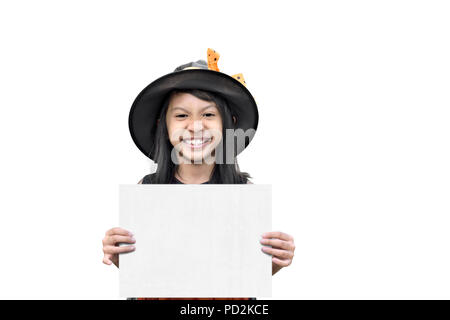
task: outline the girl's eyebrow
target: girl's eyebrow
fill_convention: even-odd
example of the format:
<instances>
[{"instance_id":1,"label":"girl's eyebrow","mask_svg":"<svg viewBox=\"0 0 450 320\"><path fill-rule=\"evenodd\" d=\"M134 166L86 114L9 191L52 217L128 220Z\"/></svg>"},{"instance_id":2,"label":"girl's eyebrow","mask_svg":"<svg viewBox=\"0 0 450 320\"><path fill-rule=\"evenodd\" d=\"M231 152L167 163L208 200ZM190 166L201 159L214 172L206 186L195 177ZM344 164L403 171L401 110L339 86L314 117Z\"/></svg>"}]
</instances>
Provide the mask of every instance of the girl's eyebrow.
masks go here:
<instances>
[{"instance_id":1,"label":"girl's eyebrow","mask_svg":"<svg viewBox=\"0 0 450 320\"><path fill-rule=\"evenodd\" d=\"M172 111L179 109L182 110L186 112L190 112L182 107L174 107L173 106Z\"/></svg>"},{"instance_id":2,"label":"girl's eyebrow","mask_svg":"<svg viewBox=\"0 0 450 320\"><path fill-rule=\"evenodd\" d=\"M186 109L180 106L175 106L177 107L173 107L172 110L176 110L179 109L184 111L188 113L190 112ZM201 109L200 111L206 110L207 109L211 107L215 107L215 105L213 104L206 106Z\"/></svg>"},{"instance_id":3,"label":"girl's eyebrow","mask_svg":"<svg viewBox=\"0 0 450 320\"><path fill-rule=\"evenodd\" d=\"M205 107L201 109L201 111L205 110L211 107L215 107L215 105L213 104L209 104L211 105L205 106Z\"/></svg>"}]
</instances>

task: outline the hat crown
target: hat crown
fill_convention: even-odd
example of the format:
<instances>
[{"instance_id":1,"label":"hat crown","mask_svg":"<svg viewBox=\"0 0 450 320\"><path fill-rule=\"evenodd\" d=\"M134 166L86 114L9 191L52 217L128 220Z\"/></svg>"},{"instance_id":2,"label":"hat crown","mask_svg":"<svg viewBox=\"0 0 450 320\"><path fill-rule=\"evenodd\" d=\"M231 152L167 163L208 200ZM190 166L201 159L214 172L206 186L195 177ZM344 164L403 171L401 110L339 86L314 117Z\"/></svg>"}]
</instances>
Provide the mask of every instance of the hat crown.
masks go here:
<instances>
[{"instance_id":1,"label":"hat crown","mask_svg":"<svg viewBox=\"0 0 450 320\"><path fill-rule=\"evenodd\" d=\"M198 60L195 62L190 62L177 67L174 71L174 72L181 71L187 69L208 69L208 65L206 61L202 60Z\"/></svg>"}]
</instances>

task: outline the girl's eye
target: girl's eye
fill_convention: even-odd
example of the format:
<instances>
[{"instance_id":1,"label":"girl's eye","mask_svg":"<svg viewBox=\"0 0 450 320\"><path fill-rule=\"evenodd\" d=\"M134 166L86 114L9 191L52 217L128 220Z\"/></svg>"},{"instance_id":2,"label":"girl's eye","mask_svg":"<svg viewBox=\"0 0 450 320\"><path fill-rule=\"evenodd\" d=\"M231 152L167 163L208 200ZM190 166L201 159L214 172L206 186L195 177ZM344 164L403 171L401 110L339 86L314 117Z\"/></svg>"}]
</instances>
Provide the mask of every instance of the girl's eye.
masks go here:
<instances>
[{"instance_id":1,"label":"girl's eye","mask_svg":"<svg viewBox=\"0 0 450 320\"><path fill-rule=\"evenodd\" d=\"M212 113L206 113L205 116L209 117L214 116L216 115Z\"/></svg>"},{"instance_id":2,"label":"girl's eye","mask_svg":"<svg viewBox=\"0 0 450 320\"><path fill-rule=\"evenodd\" d=\"M175 116L178 118L183 118L188 116L185 114L179 114Z\"/></svg>"}]
</instances>

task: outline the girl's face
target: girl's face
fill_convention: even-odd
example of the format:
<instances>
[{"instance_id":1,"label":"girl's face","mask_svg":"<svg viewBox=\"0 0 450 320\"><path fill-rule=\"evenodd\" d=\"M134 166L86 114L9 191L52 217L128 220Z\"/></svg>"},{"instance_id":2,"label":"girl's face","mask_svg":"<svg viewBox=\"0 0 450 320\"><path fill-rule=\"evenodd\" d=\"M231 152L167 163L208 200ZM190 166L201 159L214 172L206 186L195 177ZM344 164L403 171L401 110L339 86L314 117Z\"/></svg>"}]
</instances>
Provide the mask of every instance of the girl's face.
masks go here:
<instances>
[{"instance_id":1,"label":"girl's face","mask_svg":"<svg viewBox=\"0 0 450 320\"><path fill-rule=\"evenodd\" d=\"M177 154L190 163L192 161L199 163L206 159L212 159L214 150L219 143L222 137L222 120L221 115L215 103L202 100L188 93L175 93L170 99L169 105L167 110L166 121L170 142L177 149Z\"/></svg>"}]
</instances>

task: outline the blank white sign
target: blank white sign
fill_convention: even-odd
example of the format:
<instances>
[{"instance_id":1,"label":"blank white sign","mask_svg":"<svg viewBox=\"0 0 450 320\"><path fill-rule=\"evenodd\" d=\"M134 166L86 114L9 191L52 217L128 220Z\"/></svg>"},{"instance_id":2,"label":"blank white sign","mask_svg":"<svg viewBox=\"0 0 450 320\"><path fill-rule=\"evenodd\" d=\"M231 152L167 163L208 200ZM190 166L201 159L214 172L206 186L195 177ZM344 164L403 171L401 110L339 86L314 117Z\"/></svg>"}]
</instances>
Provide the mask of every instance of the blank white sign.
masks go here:
<instances>
[{"instance_id":1,"label":"blank white sign","mask_svg":"<svg viewBox=\"0 0 450 320\"><path fill-rule=\"evenodd\" d=\"M271 231L271 185L120 185L120 226L134 233L136 241L136 251L120 255L120 296L126 297L271 297L271 256L262 251L260 241L262 233Z\"/></svg>"}]
</instances>

